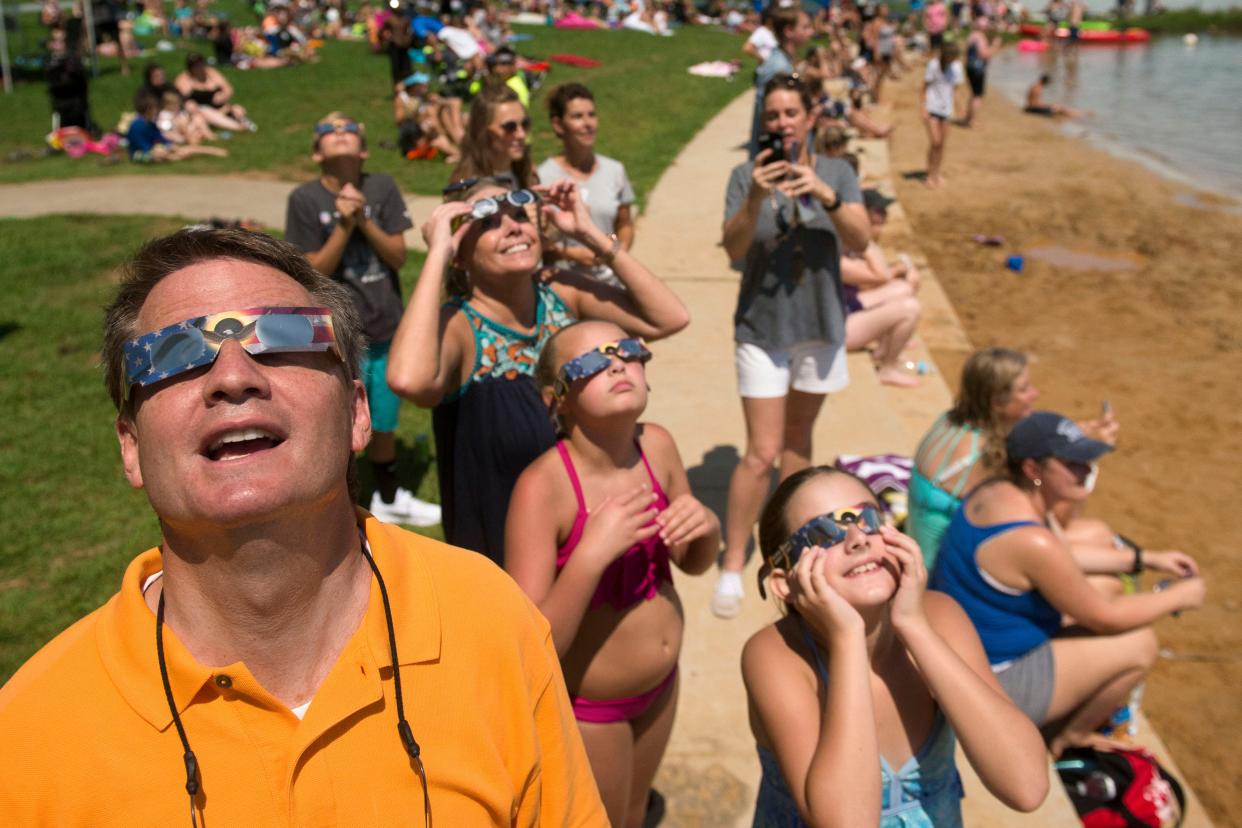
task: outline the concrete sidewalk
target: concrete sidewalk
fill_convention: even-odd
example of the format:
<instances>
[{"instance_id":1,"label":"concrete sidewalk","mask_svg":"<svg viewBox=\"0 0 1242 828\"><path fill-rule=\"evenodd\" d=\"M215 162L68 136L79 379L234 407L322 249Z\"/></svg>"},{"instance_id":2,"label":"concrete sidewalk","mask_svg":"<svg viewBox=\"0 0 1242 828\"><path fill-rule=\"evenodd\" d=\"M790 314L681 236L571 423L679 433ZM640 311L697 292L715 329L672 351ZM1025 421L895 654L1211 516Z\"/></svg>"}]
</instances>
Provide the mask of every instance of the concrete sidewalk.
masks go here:
<instances>
[{"instance_id":1,"label":"concrete sidewalk","mask_svg":"<svg viewBox=\"0 0 1242 828\"><path fill-rule=\"evenodd\" d=\"M253 219L274 230L283 230L287 196L298 183L239 176L197 176L170 174L166 175L127 175L43 181L0 185L0 217L24 218L58 214L155 215L182 217L193 220L204 220L212 217ZM417 226L440 201L432 196L406 196L405 200L415 227L405 233L406 246L412 249L425 249Z\"/></svg>"}]
</instances>

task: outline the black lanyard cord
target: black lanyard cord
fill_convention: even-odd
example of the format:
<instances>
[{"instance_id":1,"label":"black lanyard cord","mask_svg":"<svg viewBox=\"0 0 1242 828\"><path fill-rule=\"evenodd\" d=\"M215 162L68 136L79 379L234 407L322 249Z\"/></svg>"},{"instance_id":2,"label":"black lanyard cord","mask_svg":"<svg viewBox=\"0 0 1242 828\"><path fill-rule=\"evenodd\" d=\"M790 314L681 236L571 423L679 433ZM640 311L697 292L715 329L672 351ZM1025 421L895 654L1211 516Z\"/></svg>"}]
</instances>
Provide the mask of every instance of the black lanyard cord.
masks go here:
<instances>
[{"instance_id":1,"label":"black lanyard cord","mask_svg":"<svg viewBox=\"0 0 1242 828\"><path fill-rule=\"evenodd\" d=\"M401 685L400 668L392 613L385 583L379 569L364 542L360 548L375 576L381 595L388 635L392 664L397 717L397 730L403 746L412 761L423 788L425 823L428 828L432 827L432 819L428 788L424 766L420 757L421 749L414 737L410 726L405 717Z\"/></svg>"},{"instance_id":2,"label":"black lanyard cord","mask_svg":"<svg viewBox=\"0 0 1242 828\"><path fill-rule=\"evenodd\" d=\"M195 798L200 788L198 777L198 766L196 757L190 746L173 697L164 654L162 630L164 621L165 601L164 589L161 589L156 614L156 648L159 667L164 691L174 725L184 749L183 759L186 770L186 781L185 788L189 797L190 812L192 825L197 828Z\"/></svg>"},{"instance_id":3,"label":"black lanyard cord","mask_svg":"<svg viewBox=\"0 0 1242 828\"><path fill-rule=\"evenodd\" d=\"M432 816L427 779L424 766L421 760L421 750L405 717L395 632L390 603L384 580L364 541L360 548L375 577L380 590L387 629L393 672L394 689L398 722L397 727L398 734L420 780L424 802L425 826L432 828ZM192 828L198 827L195 800L201 789L197 759L191 748L177 709L168 675L163 644L164 608L164 590L161 589L156 612L156 652L163 688L175 728L184 749L183 759L186 770L186 790L189 797Z\"/></svg>"}]
</instances>

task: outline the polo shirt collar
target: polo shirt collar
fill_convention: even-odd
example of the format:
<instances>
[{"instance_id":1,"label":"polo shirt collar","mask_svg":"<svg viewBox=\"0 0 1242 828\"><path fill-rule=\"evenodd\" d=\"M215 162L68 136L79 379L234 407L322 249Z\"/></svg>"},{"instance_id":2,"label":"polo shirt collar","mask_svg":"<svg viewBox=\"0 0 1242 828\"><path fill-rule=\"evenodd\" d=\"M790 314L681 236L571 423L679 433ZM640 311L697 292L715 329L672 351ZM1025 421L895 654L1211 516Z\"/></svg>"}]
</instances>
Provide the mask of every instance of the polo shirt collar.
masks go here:
<instances>
[{"instance_id":1,"label":"polo shirt collar","mask_svg":"<svg viewBox=\"0 0 1242 828\"><path fill-rule=\"evenodd\" d=\"M139 716L161 732L171 726L172 718L163 689L155 645L155 615L147 605L141 588L149 577L162 569L161 549L157 546L140 554L127 566L120 590L100 610L96 643L105 669L121 696ZM387 587L401 665L437 661L441 652L441 615L430 571L405 530L380 522L359 508L356 517ZM199 663L166 624L163 629L163 645L171 690L180 715L215 675L235 669L231 664L214 670ZM371 593L361 630L377 666L392 667L387 625L378 581L372 578ZM347 644L340 657L346 657L351 645Z\"/></svg>"}]
</instances>

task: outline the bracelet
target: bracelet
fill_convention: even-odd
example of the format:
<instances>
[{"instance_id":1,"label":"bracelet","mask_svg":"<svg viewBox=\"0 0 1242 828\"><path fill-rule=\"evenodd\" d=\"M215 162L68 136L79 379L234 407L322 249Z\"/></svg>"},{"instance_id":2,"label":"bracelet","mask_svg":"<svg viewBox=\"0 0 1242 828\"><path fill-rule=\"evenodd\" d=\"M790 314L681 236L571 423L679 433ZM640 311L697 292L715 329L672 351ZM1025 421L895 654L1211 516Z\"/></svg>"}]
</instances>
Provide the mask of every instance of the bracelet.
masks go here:
<instances>
[{"instance_id":1,"label":"bracelet","mask_svg":"<svg viewBox=\"0 0 1242 828\"><path fill-rule=\"evenodd\" d=\"M596 253L596 265L604 265L611 266L621 248L621 242L616 233L612 233L607 236L611 241L610 250L606 253Z\"/></svg>"},{"instance_id":2,"label":"bracelet","mask_svg":"<svg viewBox=\"0 0 1242 828\"><path fill-rule=\"evenodd\" d=\"M839 208L842 204L842 200L840 194L834 191L834 200L830 203L825 204L825 208L828 212L832 212Z\"/></svg>"}]
</instances>

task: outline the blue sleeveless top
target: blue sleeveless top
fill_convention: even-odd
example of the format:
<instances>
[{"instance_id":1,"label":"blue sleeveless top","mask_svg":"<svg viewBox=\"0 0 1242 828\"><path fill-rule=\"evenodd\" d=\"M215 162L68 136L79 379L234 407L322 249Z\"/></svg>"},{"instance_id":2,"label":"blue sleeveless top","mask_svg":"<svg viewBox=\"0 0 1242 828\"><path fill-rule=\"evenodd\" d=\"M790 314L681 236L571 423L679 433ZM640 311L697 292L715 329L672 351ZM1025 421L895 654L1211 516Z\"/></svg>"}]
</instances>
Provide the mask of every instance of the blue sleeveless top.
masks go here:
<instances>
[{"instance_id":1,"label":"blue sleeveless top","mask_svg":"<svg viewBox=\"0 0 1242 828\"><path fill-rule=\"evenodd\" d=\"M942 712L937 709L931 730L922 746L900 769L894 770L884 757L880 757L882 784L882 807L879 828L960 828L962 824L960 801L964 793L955 764L955 736ZM806 828L773 753L761 746L757 746L762 773L752 828ZM801 628L813 655L821 682L827 685L828 675L815 641L799 618Z\"/></svg>"},{"instance_id":2,"label":"blue sleeveless top","mask_svg":"<svg viewBox=\"0 0 1242 828\"><path fill-rule=\"evenodd\" d=\"M960 604L976 628L991 664L995 666L1021 657L1050 639L1061 627L1061 614L1039 592L1018 590L1003 584L981 570L977 562L977 550L987 540L1021 527L1042 525L1035 521L1014 521L978 527L966 519L965 508L969 498L954 514L942 544L937 563L928 587L948 594Z\"/></svg>"}]
</instances>

